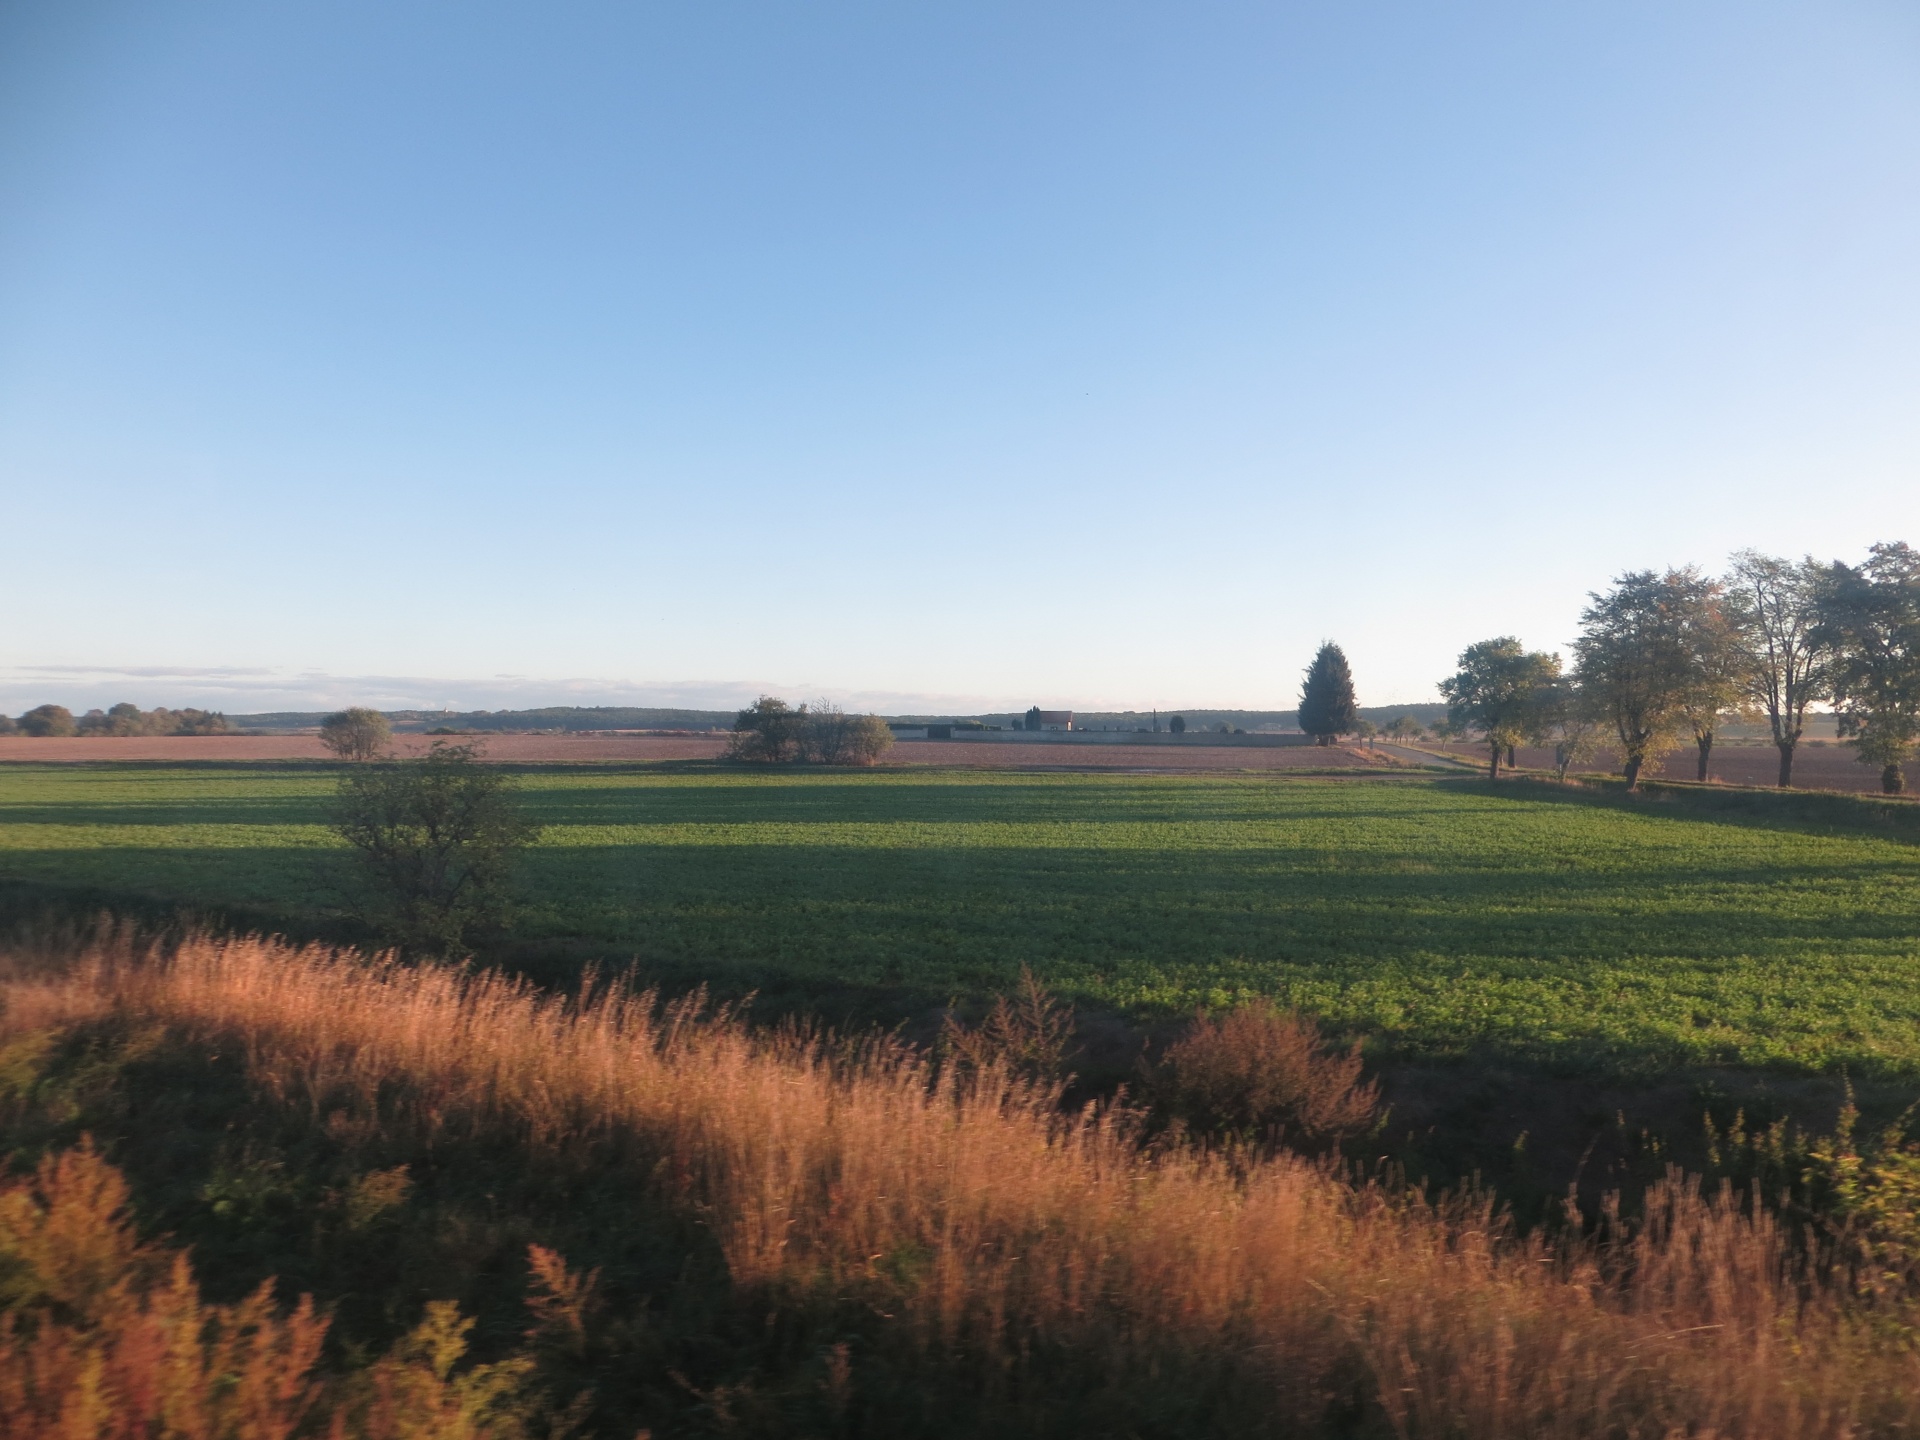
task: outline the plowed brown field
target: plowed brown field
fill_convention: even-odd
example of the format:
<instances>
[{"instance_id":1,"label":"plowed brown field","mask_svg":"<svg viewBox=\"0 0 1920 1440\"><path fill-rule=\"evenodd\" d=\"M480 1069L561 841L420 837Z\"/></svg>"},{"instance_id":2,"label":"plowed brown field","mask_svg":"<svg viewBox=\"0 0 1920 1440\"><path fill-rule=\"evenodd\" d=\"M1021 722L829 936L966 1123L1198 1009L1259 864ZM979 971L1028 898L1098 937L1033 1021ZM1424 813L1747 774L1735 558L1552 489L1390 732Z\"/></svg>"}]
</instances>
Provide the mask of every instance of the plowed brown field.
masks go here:
<instances>
[{"instance_id":1,"label":"plowed brown field","mask_svg":"<svg viewBox=\"0 0 1920 1440\"><path fill-rule=\"evenodd\" d=\"M1194 745L1148 745L901 740L882 762L891 766L952 766L993 769L1154 771L1158 772L1394 768L1396 760L1355 748L1302 746L1264 748ZM41 738L0 737L0 762L149 762L325 760L329 754L312 735ZM723 735L649 735L588 732L568 735L505 734L480 737L486 758L507 763L623 762L715 759L725 751ZM1849 747L1803 745L1796 758L1793 782L1800 788L1863 792L1879 790L1879 772L1858 763ZM1721 746L1714 753L1711 778L1723 784L1769 786L1777 776L1777 755L1771 746ZM1683 780L1694 778L1694 752L1690 746L1671 753L1648 774ZM1517 754L1523 768L1552 768L1551 750L1523 746ZM1486 750L1475 743L1444 747L1462 759L1483 763ZM420 753L431 737L408 735L396 738L401 753ZM1582 768L1603 771L1615 767L1614 757L1604 751ZM1920 793L1920 762L1907 766L1909 789Z\"/></svg>"},{"instance_id":2,"label":"plowed brown field","mask_svg":"<svg viewBox=\"0 0 1920 1440\"><path fill-rule=\"evenodd\" d=\"M904 740L890 749L883 763L889 766L957 766L970 768L1184 772L1313 769L1389 769L1397 763L1383 756L1337 747L1252 747L942 741ZM152 762L326 760L330 755L312 735L174 737L0 738L0 762ZM569 735L504 734L481 737L485 758L501 762L623 762L715 759L725 751L725 736L586 733ZM409 735L396 738L401 753L420 753L432 737Z\"/></svg>"},{"instance_id":3,"label":"plowed brown field","mask_svg":"<svg viewBox=\"0 0 1920 1440\"><path fill-rule=\"evenodd\" d=\"M981 768L1152 771L1231 771L1307 769L1391 769L1396 763L1386 757L1339 747L1296 746L1265 748L1190 745L1170 746L1056 742L1031 743L906 740L897 743L882 762L891 765L942 765Z\"/></svg>"},{"instance_id":4,"label":"plowed brown field","mask_svg":"<svg viewBox=\"0 0 1920 1440\"><path fill-rule=\"evenodd\" d=\"M331 757L315 736L306 735L43 738L0 737L0 761L157 761L173 763L208 761L324 760ZM725 737L628 735L588 733L575 735L509 734L452 738L481 740L486 758L508 762L706 759L718 756L725 749ZM438 736L408 735L396 737L396 749L405 754L420 753Z\"/></svg>"}]
</instances>

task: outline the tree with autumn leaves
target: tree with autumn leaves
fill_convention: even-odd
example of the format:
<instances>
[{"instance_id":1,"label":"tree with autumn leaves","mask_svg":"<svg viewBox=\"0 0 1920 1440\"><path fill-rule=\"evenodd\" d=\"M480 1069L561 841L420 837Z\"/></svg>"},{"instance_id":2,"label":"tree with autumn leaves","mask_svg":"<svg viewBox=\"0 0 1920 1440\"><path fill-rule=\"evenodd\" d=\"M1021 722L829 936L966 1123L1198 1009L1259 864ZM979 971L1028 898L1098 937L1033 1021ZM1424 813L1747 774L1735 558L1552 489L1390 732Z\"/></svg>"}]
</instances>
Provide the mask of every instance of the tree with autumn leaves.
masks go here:
<instances>
[{"instance_id":1,"label":"tree with autumn leaves","mask_svg":"<svg viewBox=\"0 0 1920 1440\"><path fill-rule=\"evenodd\" d=\"M1606 591L1590 594L1567 674L1557 655L1527 650L1511 635L1477 643L1462 653L1456 673L1441 685L1454 729L1483 736L1491 750L1490 774L1497 778L1500 754L1526 739L1555 744L1561 774L1596 727L1618 751L1629 790L1659 754L1690 739L1697 752L1696 779L1706 781L1719 728L1732 717L1763 718L1779 757L1778 785L1788 787L1810 709L1831 702L1842 738L1851 739L1861 762L1879 767L1883 791L1904 789L1903 765L1920 749L1920 553L1901 542L1875 545L1860 565L1738 552L1724 577L1707 576L1694 567L1626 572Z\"/></svg>"}]
</instances>

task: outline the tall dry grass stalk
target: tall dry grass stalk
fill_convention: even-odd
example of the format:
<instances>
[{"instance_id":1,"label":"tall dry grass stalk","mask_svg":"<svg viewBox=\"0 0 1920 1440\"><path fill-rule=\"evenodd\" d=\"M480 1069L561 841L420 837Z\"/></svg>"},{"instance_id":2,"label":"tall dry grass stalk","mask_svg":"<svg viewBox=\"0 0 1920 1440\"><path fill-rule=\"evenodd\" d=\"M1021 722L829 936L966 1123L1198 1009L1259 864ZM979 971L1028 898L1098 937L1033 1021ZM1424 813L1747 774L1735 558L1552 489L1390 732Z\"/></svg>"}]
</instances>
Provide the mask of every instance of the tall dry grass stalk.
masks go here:
<instances>
[{"instance_id":1,"label":"tall dry grass stalk","mask_svg":"<svg viewBox=\"0 0 1920 1440\"><path fill-rule=\"evenodd\" d=\"M56 1027L121 1013L245 1053L252 1082L323 1121L346 1114L430 1135L486 1134L540 1156L637 1155L635 1205L670 1205L702 1217L720 1243L735 1287L783 1307L858 1301L887 1317L865 1349L836 1353L836 1381L857 1397L865 1375L936 1376L1055 1433L1337 1434L1479 1437L1839 1437L1914 1434L1920 1363L1903 1313L1863 1308L1795 1255L1766 1215L1674 1174L1649 1197L1650 1223L1559 1244L1513 1235L1481 1198L1434 1203L1345 1180L1303 1160L1142 1147L1126 1114L1094 1109L1062 1118L1052 1095L989 1065L965 1081L937 1075L917 1053L878 1042L851 1053L790 1030L759 1034L732 1019L609 989L565 1001L501 978L258 941L200 939L159 957L104 943L63 975L19 978L5 988L7 1032ZM1071 1395L1076 1415L1049 1413L1055 1397Z\"/></svg>"}]
</instances>

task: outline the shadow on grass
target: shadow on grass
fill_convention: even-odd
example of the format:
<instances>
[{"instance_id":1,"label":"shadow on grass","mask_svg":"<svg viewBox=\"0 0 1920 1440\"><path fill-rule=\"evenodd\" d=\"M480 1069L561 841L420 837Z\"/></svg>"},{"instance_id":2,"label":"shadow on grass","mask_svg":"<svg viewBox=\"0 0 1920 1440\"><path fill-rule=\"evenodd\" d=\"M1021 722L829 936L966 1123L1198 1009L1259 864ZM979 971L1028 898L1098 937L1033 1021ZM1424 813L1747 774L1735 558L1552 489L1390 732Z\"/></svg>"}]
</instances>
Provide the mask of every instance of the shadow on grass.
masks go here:
<instances>
[{"instance_id":1,"label":"shadow on grass","mask_svg":"<svg viewBox=\"0 0 1920 1440\"><path fill-rule=\"evenodd\" d=\"M1346 851L1319 834L1294 843L1172 849L1137 845L844 845L787 837L782 843L542 845L525 858L516 932L477 955L563 989L588 965L627 967L673 991L704 983L727 998L755 990L769 1013L811 1012L839 1025L891 1024L1012 986L1023 963L1074 1001L1150 1020L1249 995L1279 995L1401 1054L1471 1055L1580 1068L1649 1068L1771 1055L1774 1063L1903 1072L1920 1066L1920 995L1911 984L1920 919L1920 874L1903 853L1768 841L1643 853L1606 834L1514 833L1494 825L1506 848L1483 854L1410 835ZM294 939L366 944L373 938L343 903L351 865L343 851L119 847L85 851L11 852L16 877L0 893L9 914L56 908L70 920L105 908L169 924L185 913L217 929L265 929ZM1495 820L1512 813L1493 791Z\"/></svg>"},{"instance_id":2,"label":"shadow on grass","mask_svg":"<svg viewBox=\"0 0 1920 1440\"><path fill-rule=\"evenodd\" d=\"M1419 784L1425 776L1180 775L951 773L935 778L886 771L768 770L693 762L650 762L644 765L502 765L522 783L517 794L535 819L549 826L919 822L957 824L1205 822L1281 818L1291 822L1335 817L1374 818L1394 813L1392 805L1364 806L1350 797L1359 786ZM0 823L99 827L244 824L326 826L333 816L333 795L329 787L302 794L195 794L174 798L158 790L104 794L64 792L54 798L0 799ZM88 772L120 778L142 770L156 775L192 769L274 778L296 772L327 780L337 779L347 767L295 761L282 768L214 762L194 766L129 763L40 768L64 775ZM1267 792L1276 784L1300 791L1316 784L1338 786L1339 801L1315 807L1292 802L1276 817ZM706 784L658 784L663 779Z\"/></svg>"},{"instance_id":3,"label":"shadow on grass","mask_svg":"<svg viewBox=\"0 0 1920 1440\"><path fill-rule=\"evenodd\" d=\"M1568 783L1531 776L1496 781L1449 776L1435 782L1437 786L1457 792L1609 809L1654 818L1791 830L1813 834L1860 834L1920 843L1920 801L1836 791L1788 790L1643 779L1637 791L1628 792L1622 778L1589 776L1571 777Z\"/></svg>"},{"instance_id":4,"label":"shadow on grass","mask_svg":"<svg viewBox=\"0 0 1920 1440\"><path fill-rule=\"evenodd\" d=\"M1024 963L1075 1001L1149 1021L1250 995L1281 995L1397 1052L1641 1069L1766 1053L1785 1063L1903 1071L1919 1065L1920 873L1903 847L1831 845L1802 835L1881 834L1805 820L1800 807L1845 818L1875 813L1860 797L1707 791L1672 802L1526 780L1373 776L1329 782L1286 776L1077 777L722 770L705 761L519 768L528 813L557 832L525 858L516 932L478 955L564 989L589 965L627 967L674 990L704 983L727 997L758 991L762 1013L813 1012L837 1024L893 1024L1011 986ZM26 829L0 857L0 916L121 914L362 946L377 938L353 918L347 852L298 844L120 844L36 849ZM117 805L88 796L0 808L0 819L103 827L175 824L275 828L325 823L326 794L257 795L236 793ZM336 775L342 767L300 761L283 768Z\"/></svg>"}]
</instances>

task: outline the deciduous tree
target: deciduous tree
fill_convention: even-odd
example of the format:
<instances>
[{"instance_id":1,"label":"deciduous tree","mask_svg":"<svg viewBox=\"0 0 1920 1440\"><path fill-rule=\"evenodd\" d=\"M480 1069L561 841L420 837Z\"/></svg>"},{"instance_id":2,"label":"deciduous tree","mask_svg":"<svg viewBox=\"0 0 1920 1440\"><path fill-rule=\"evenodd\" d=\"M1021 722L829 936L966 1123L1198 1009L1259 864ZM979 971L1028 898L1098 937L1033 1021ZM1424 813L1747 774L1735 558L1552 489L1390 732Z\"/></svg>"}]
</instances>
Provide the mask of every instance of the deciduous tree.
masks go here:
<instances>
[{"instance_id":1,"label":"deciduous tree","mask_svg":"<svg viewBox=\"0 0 1920 1440\"><path fill-rule=\"evenodd\" d=\"M1679 726L1686 698L1696 682L1692 635L1700 623L1698 613L1706 602L1707 586L1694 570L1657 574L1651 570L1623 574L1607 594L1594 593L1581 617L1583 629L1575 644L1579 685L1597 714L1613 729L1621 746L1627 789L1632 791L1646 762L1657 754Z\"/></svg>"},{"instance_id":2,"label":"deciduous tree","mask_svg":"<svg viewBox=\"0 0 1920 1440\"><path fill-rule=\"evenodd\" d=\"M371 760L380 754L391 738L391 727L386 717L377 711L362 707L353 707L327 716L323 721L320 730L321 744L343 759L361 761Z\"/></svg>"},{"instance_id":3,"label":"deciduous tree","mask_svg":"<svg viewBox=\"0 0 1920 1440\"><path fill-rule=\"evenodd\" d=\"M1679 704L1679 717L1697 747L1696 780L1703 784L1710 779L1711 754L1722 723L1745 712L1748 702L1742 683L1742 653L1735 621L1728 608L1725 585L1690 568L1668 574L1683 594L1684 638L1689 655L1689 677Z\"/></svg>"},{"instance_id":4,"label":"deciduous tree","mask_svg":"<svg viewBox=\"0 0 1920 1440\"><path fill-rule=\"evenodd\" d=\"M1357 702L1348 660L1338 645L1328 642L1322 645L1305 673L1298 714L1299 727L1322 745L1331 745L1339 735L1354 733L1358 724Z\"/></svg>"},{"instance_id":5,"label":"deciduous tree","mask_svg":"<svg viewBox=\"0 0 1920 1440\"><path fill-rule=\"evenodd\" d=\"M794 758L806 762L839 765L871 765L893 742L892 732L877 715L847 715L841 707L823 700L790 713L796 718Z\"/></svg>"},{"instance_id":6,"label":"deciduous tree","mask_svg":"<svg viewBox=\"0 0 1920 1440\"><path fill-rule=\"evenodd\" d=\"M894 735L888 724L875 713L856 717L849 736L846 764L873 764L894 744Z\"/></svg>"},{"instance_id":7,"label":"deciduous tree","mask_svg":"<svg viewBox=\"0 0 1920 1440\"><path fill-rule=\"evenodd\" d=\"M1598 747L1603 729L1590 700L1574 677L1561 675L1536 691L1533 740L1552 749L1558 778L1563 785L1572 766L1592 756Z\"/></svg>"},{"instance_id":8,"label":"deciduous tree","mask_svg":"<svg viewBox=\"0 0 1920 1440\"><path fill-rule=\"evenodd\" d=\"M1902 766L1920 741L1920 554L1903 543L1874 545L1866 562L1854 568L1837 562L1831 567L1824 605L1823 636L1833 658L1831 688L1843 735L1852 737L1860 761L1881 766L1883 792L1898 793L1906 787Z\"/></svg>"},{"instance_id":9,"label":"deciduous tree","mask_svg":"<svg viewBox=\"0 0 1920 1440\"><path fill-rule=\"evenodd\" d=\"M1735 553L1726 579L1727 607L1738 641L1738 672L1747 695L1766 715L1779 757L1778 786L1790 787L1795 750L1803 733L1806 709L1830 690L1831 655L1822 632L1822 601L1828 578L1824 568L1810 558L1796 562L1747 550Z\"/></svg>"},{"instance_id":10,"label":"deciduous tree","mask_svg":"<svg viewBox=\"0 0 1920 1440\"><path fill-rule=\"evenodd\" d=\"M1490 753L1489 778L1498 779L1501 752L1520 743L1535 729L1543 690L1559 677L1561 663L1556 655L1526 651L1517 638L1509 636L1479 642L1462 652L1455 675L1441 682L1439 689L1449 703L1448 726L1458 733L1477 731L1486 739Z\"/></svg>"},{"instance_id":11,"label":"deciduous tree","mask_svg":"<svg viewBox=\"0 0 1920 1440\"><path fill-rule=\"evenodd\" d=\"M767 763L779 763L795 758L801 744L806 718L806 706L795 711L783 699L763 695L751 706L738 714L727 752L728 759Z\"/></svg>"},{"instance_id":12,"label":"deciduous tree","mask_svg":"<svg viewBox=\"0 0 1920 1440\"><path fill-rule=\"evenodd\" d=\"M18 723L21 731L30 736L43 737L67 737L77 734L77 727L73 715L66 707L55 704L46 704L31 709L21 716Z\"/></svg>"},{"instance_id":13,"label":"deciduous tree","mask_svg":"<svg viewBox=\"0 0 1920 1440\"><path fill-rule=\"evenodd\" d=\"M207 735L228 733L231 728L224 714L189 708L173 711L157 708L146 716L146 733L184 735Z\"/></svg>"}]
</instances>

